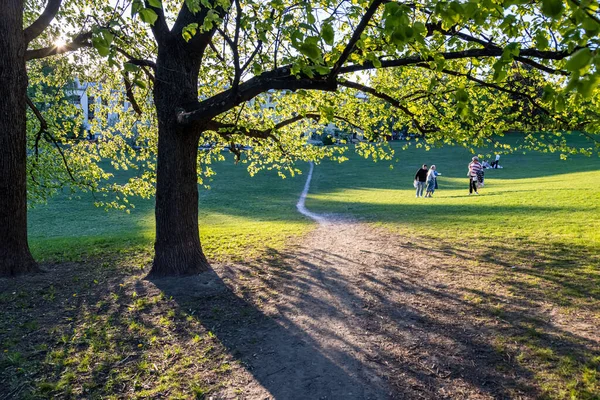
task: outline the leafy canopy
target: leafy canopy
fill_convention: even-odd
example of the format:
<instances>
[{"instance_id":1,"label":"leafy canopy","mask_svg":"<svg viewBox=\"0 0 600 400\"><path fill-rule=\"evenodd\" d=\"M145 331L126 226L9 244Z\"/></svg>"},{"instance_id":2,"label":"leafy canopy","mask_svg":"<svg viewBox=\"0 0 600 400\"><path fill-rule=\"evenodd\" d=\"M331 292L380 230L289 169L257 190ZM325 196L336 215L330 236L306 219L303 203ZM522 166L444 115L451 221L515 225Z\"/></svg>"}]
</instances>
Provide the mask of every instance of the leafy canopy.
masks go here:
<instances>
[{"instance_id":1,"label":"leafy canopy","mask_svg":"<svg viewBox=\"0 0 600 400\"><path fill-rule=\"evenodd\" d=\"M288 0L168 0L98 1L66 0L51 29L35 41L41 47L84 31L92 32L90 47L64 56L29 62L31 97L44 111L52 138L39 135L39 122L32 116L30 123L30 198L41 201L63 185L97 191L99 203L128 209L130 195L152 196L157 145L157 114L151 97L155 76L154 66L164 33L180 39L192 51L201 51L198 74L198 103L181 112L182 120L199 121L216 99L223 99L224 106L203 122L199 145L211 145L199 153L199 181L207 185L213 172L210 164L223 158L222 147L227 146L236 153L241 145L253 148L238 157L252 174L264 169L277 169L283 176L298 172L293 163L298 160L344 159L345 146L306 146L308 136L321 133L329 122L348 132L357 132L369 141L356 146L355 150L378 161L393 156L381 138L405 126L422 136L421 145L459 144L471 148L491 141L501 152L515 150L495 138L514 129L530 133L526 147L549 151L594 153L598 151L599 16L597 2L550 0L538 1L502 0L440 1ZM99 144L81 138L82 111L69 102L69 85L75 76L82 82L95 83L86 92L97 100L90 132L103 134ZM579 131L591 138L589 147L570 148L566 136ZM112 169L136 169L138 174L126 183L111 180ZM30 22L41 10L41 1L28 1L26 16ZM264 85L258 93L248 90L252 83ZM70 168L65 170L63 156Z\"/></svg>"}]
</instances>

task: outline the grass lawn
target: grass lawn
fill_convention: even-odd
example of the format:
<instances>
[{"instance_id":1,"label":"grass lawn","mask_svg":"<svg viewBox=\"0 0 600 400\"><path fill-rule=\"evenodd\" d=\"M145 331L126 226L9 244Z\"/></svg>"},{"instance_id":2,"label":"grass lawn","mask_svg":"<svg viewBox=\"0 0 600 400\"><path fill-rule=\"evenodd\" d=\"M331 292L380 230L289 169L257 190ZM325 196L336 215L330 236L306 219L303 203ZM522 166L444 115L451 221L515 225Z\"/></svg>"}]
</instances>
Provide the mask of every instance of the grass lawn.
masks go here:
<instances>
[{"instance_id":1,"label":"grass lawn","mask_svg":"<svg viewBox=\"0 0 600 400\"><path fill-rule=\"evenodd\" d=\"M342 165L326 162L316 168L312 187L306 205L313 212L349 214L359 219L385 225L405 235L443 240L448 239L459 242L519 240L517 241L556 243L596 248L600 245L600 158L579 156L562 162L557 154L530 153L506 155L501 158L502 169L486 170L485 187L480 190L481 196L468 196L467 165L473 155L461 148L444 148L427 151L416 149L401 151L401 143L394 143L397 153L394 162L368 163L354 155L348 163ZM416 198L412 184L415 172L423 163L436 165L442 176L438 178L439 188L432 199Z\"/></svg>"},{"instance_id":2,"label":"grass lawn","mask_svg":"<svg viewBox=\"0 0 600 400\"><path fill-rule=\"evenodd\" d=\"M250 178L243 164L236 165L229 160L214 166L217 174L209 189L200 188L199 213L201 238L204 250L209 258L216 261L226 258L231 260L247 259L258 255L268 242L269 247L280 248L288 237L304 233L311 228L310 222L296 212L295 205L304 184L304 177L283 180L274 173L266 172ZM31 248L35 258L42 261L73 261L102 255L135 251L150 252L154 238L154 200L132 199L136 207L128 214L122 211L106 210L93 206L94 200L91 195L83 194L80 199L70 200L67 195L54 197L45 205L38 206L29 212L29 235ZM126 177L129 171L117 171L116 178Z\"/></svg>"}]
</instances>

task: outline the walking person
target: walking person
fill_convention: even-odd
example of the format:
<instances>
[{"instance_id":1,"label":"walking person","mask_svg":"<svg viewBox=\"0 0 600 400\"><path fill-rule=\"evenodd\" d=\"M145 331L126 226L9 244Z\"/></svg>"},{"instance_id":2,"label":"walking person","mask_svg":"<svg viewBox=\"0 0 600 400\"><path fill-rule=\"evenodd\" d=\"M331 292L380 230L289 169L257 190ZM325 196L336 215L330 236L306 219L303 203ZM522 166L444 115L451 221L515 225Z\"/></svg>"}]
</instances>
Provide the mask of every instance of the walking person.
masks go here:
<instances>
[{"instance_id":1,"label":"walking person","mask_svg":"<svg viewBox=\"0 0 600 400\"><path fill-rule=\"evenodd\" d=\"M428 172L427 165L424 164L416 173L414 180L415 180L414 185L416 189L416 197L423 197L423 192L426 184L427 176Z\"/></svg>"},{"instance_id":2,"label":"walking person","mask_svg":"<svg viewBox=\"0 0 600 400\"><path fill-rule=\"evenodd\" d=\"M436 167L435 165L432 165L429 170L427 174L426 181L426 192L425 197L432 197L432 196L434 192L437 187L437 176L442 174L437 172Z\"/></svg>"},{"instance_id":3,"label":"walking person","mask_svg":"<svg viewBox=\"0 0 600 400\"><path fill-rule=\"evenodd\" d=\"M474 192L478 195L478 177L483 171L482 165L480 164L477 156L472 158L472 162L468 166L468 172L467 176L469 177L469 196Z\"/></svg>"}]
</instances>

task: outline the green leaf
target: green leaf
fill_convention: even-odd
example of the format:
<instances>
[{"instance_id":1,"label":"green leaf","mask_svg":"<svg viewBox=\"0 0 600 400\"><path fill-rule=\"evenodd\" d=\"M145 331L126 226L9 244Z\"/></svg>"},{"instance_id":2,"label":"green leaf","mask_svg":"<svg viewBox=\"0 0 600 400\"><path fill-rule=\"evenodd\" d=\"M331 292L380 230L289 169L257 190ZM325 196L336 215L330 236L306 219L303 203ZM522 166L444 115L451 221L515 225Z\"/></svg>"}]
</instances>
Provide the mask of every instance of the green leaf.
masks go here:
<instances>
[{"instance_id":1,"label":"green leaf","mask_svg":"<svg viewBox=\"0 0 600 400\"><path fill-rule=\"evenodd\" d=\"M465 89L460 88L460 89L457 90L455 94L456 100L462 103L464 103L468 102L469 96Z\"/></svg>"},{"instance_id":2,"label":"green leaf","mask_svg":"<svg viewBox=\"0 0 600 400\"><path fill-rule=\"evenodd\" d=\"M504 80L504 79L507 75L506 67L507 63L501 59L494 63L493 67L494 71L493 78L495 82L500 82Z\"/></svg>"},{"instance_id":3,"label":"green leaf","mask_svg":"<svg viewBox=\"0 0 600 400\"><path fill-rule=\"evenodd\" d=\"M185 0L185 3L189 10L192 14L196 14L200 9L200 1L198 0Z\"/></svg>"},{"instance_id":4,"label":"green leaf","mask_svg":"<svg viewBox=\"0 0 600 400\"><path fill-rule=\"evenodd\" d=\"M590 75L585 79L581 79L577 89L580 94L585 98L589 98L591 96L598 85L600 78L594 75Z\"/></svg>"},{"instance_id":5,"label":"green leaf","mask_svg":"<svg viewBox=\"0 0 600 400\"><path fill-rule=\"evenodd\" d=\"M304 55L309 58L313 60L319 60L320 58L321 52L319 48L316 44L306 42L301 44L298 48L299 51Z\"/></svg>"},{"instance_id":6,"label":"green leaf","mask_svg":"<svg viewBox=\"0 0 600 400\"><path fill-rule=\"evenodd\" d=\"M196 35L198 26L198 23L192 23L185 26L182 30L182 36L186 42L188 41Z\"/></svg>"},{"instance_id":7,"label":"green leaf","mask_svg":"<svg viewBox=\"0 0 600 400\"><path fill-rule=\"evenodd\" d=\"M254 62L252 65L252 73L256 76L260 75L262 72L262 66L258 63Z\"/></svg>"},{"instance_id":8,"label":"green leaf","mask_svg":"<svg viewBox=\"0 0 600 400\"><path fill-rule=\"evenodd\" d=\"M315 66L315 71L320 75L327 75L330 71L330 69L325 66L324 66L319 65Z\"/></svg>"},{"instance_id":9,"label":"green leaf","mask_svg":"<svg viewBox=\"0 0 600 400\"><path fill-rule=\"evenodd\" d=\"M162 5L161 0L147 0L149 5L153 7L160 8L162 8Z\"/></svg>"},{"instance_id":10,"label":"green leaf","mask_svg":"<svg viewBox=\"0 0 600 400\"><path fill-rule=\"evenodd\" d=\"M104 57L108 56L110 52L110 48L106 46L105 46L100 42L94 38L92 40L92 44L93 46L98 52L102 57Z\"/></svg>"},{"instance_id":11,"label":"green leaf","mask_svg":"<svg viewBox=\"0 0 600 400\"><path fill-rule=\"evenodd\" d=\"M135 79L133 82L135 85L143 89L147 88L146 87L146 86L145 82L142 81L138 79Z\"/></svg>"},{"instance_id":12,"label":"green leaf","mask_svg":"<svg viewBox=\"0 0 600 400\"><path fill-rule=\"evenodd\" d=\"M581 49L574 53L571 57L566 63L565 66L567 70L573 72L578 71L582 69L588 65L591 60L592 55L590 49L586 47L586 48Z\"/></svg>"},{"instance_id":13,"label":"green leaf","mask_svg":"<svg viewBox=\"0 0 600 400\"><path fill-rule=\"evenodd\" d=\"M139 70L139 66L129 63L125 63L123 66L125 71L130 72L136 72Z\"/></svg>"},{"instance_id":14,"label":"green leaf","mask_svg":"<svg viewBox=\"0 0 600 400\"><path fill-rule=\"evenodd\" d=\"M421 22L418 21L414 23L413 27L416 32L420 34L425 33L427 30L426 25Z\"/></svg>"},{"instance_id":15,"label":"green leaf","mask_svg":"<svg viewBox=\"0 0 600 400\"><path fill-rule=\"evenodd\" d=\"M322 31L321 33L324 41L329 45L333 45L334 39L334 32L333 27L328 23L324 23L322 27Z\"/></svg>"},{"instance_id":16,"label":"green leaf","mask_svg":"<svg viewBox=\"0 0 600 400\"><path fill-rule=\"evenodd\" d=\"M563 95L561 94L559 95L557 95L554 99L554 107L556 110L556 111L560 112L564 111L565 107L565 99Z\"/></svg>"},{"instance_id":17,"label":"green leaf","mask_svg":"<svg viewBox=\"0 0 600 400\"><path fill-rule=\"evenodd\" d=\"M151 25L153 25L156 21L158 17L155 11L149 8L144 8L139 11L139 14L142 21Z\"/></svg>"},{"instance_id":18,"label":"green leaf","mask_svg":"<svg viewBox=\"0 0 600 400\"><path fill-rule=\"evenodd\" d=\"M593 36L597 34L600 30L600 25L595 21L591 18L588 17L583 21L582 25L588 36Z\"/></svg>"},{"instance_id":19,"label":"green leaf","mask_svg":"<svg viewBox=\"0 0 600 400\"><path fill-rule=\"evenodd\" d=\"M101 33L104 40L107 46L110 46L114 39L114 35L108 30L102 30Z\"/></svg>"},{"instance_id":20,"label":"green leaf","mask_svg":"<svg viewBox=\"0 0 600 400\"><path fill-rule=\"evenodd\" d=\"M99 54L104 57L110 55L110 47L114 39L114 35L106 29L100 29L93 35L92 40L92 44L94 48L96 48Z\"/></svg>"},{"instance_id":21,"label":"green leaf","mask_svg":"<svg viewBox=\"0 0 600 400\"><path fill-rule=\"evenodd\" d=\"M543 99L541 100L546 102L552 100L554 97L556 92L552 86L548 84L546 84L543 90L542 98Z\"/></svg>"},{"instance_id":22,"label":"green leaf","mask_svg":"<svg viewBox=\"0 0 600 400\"><path fill-rule=\"evenodd\" d=\"M564 5L562 0L542 0L542 4L541 8L544 15L552 18L557 18L563 13L564 9Z\"/></svg>"},{"instance_id":23,"label":"green leaf","mask_svg":"<svg viewBox=\"0 0 600 400\"><path fill-rule=\"evenodd\" d=\"M131 6L131 14L132 18L134 16L144 7L141 0L134 0Z\"/></svg>"},{"instance_id":24,"label":"green leaf","mask_svg":"<svg viewBox=\"0 0 600 400\"><path fill-rule=\"evenodd\" d=\"M544 32L542 31L538 31L535 38L536 42L536 47L540 50L545 50L548 46L549 43L547 38Z\"/></svg>"}]
</instances>

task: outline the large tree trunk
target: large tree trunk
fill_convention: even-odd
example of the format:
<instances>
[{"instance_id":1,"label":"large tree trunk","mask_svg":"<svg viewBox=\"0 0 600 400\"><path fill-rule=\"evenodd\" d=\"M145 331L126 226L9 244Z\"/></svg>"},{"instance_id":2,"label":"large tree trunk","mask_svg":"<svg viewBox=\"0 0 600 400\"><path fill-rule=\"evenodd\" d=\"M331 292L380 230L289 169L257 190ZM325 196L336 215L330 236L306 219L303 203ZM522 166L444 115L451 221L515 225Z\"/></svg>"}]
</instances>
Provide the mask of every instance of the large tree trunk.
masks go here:
<instances>
[{"instance_id":1,"label":"large tree trunk","mask_svg":"<svg viewBox=\"0 0 600 400\"><path fill-rule=\"evenodd\" d=\"M202 251L198 226L198 200L197 159L199 127L183 127L177 122L176 115L177 109L187 104L197 101L197 92L198 62L181 48L176 39L168 46L159 47L154 97L159 123L159 135L157 169L157 184L155 214L156 228L155 255L150 276L168 276L193 274L208 270L210 266Z\"/></svg>"},{"instance_id":2,"label":"large tree trunk","mask_svg":"<svg viewBox=\"0 0 600 400\"><path fill-rule=\"evenodd\" d=\"M23 32L23 0L5 0L0 11L0 276L10 276L37 271L38 268L29 250L27 239L27 204L26 181L26 104L27 76L24 56L26 48Z\"/></svg>"}]
</instances>

